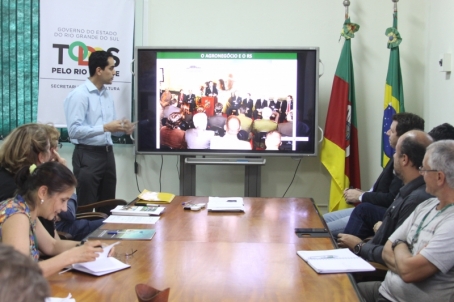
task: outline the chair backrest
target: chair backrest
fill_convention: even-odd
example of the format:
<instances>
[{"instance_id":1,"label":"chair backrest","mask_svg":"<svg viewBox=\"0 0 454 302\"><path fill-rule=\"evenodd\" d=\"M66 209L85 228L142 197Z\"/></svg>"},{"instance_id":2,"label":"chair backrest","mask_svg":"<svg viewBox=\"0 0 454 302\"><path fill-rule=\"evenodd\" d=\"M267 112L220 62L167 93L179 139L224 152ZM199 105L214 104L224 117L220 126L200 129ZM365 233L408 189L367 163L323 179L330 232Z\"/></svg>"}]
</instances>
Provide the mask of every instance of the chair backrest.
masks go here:
<instances>
[{"instance_id":1,"label":"chair backrest","mask_svg":"<svg viewBox=\"0 0 454 302\"><path fill-rule=\"evenodd\" d=\"M94 212L92 211L96 208L105 207L111 207L113 208L119 205L126 205L127 203L125 200L121 199L108 199L110 200L105 200L86 205L82 205L78 206L77 211L77 213Z\"/></svg>"},{"instance_id":2,"label":"chair backrest","mask_svg":"<svg viewBox=\"0 0 454 302\"><path fill-rule=\"evenodd\" d=\"M156 289L146 284L137 284L135 287L136 294L138 298L139 302L167 302L168 300L169 295L170 291L170 287L162 291Z\"/></svg>"}]
</instances>

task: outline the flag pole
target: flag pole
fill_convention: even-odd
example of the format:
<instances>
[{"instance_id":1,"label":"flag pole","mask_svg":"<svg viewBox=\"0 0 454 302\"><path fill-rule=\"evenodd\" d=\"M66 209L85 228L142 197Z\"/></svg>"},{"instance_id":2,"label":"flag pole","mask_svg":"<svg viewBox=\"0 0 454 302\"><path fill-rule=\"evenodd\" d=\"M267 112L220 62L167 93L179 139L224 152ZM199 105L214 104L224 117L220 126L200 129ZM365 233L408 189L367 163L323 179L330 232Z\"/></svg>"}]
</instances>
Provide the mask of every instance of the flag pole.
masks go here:
<instances>
[{"instance_id":1,"label":"flag pole","mask_svg":"<svg viewBox=\"0 0 454 302\"><path fill-rule=\"evenodd\" d=\"M394 18L398 19L397 18L397 2L400 0L392 0L392 1L394 4ZM395 26L397 30L397 21L395 25ZM394 27L394 24L393 25Z\"/></svg>"},{"instance_id":2,"label":"flag pole","mask_svg":"<svg viewBox=\"0 0 454 302\"><path fill-rule=\"evenodd\" d=\"M343 3L343 4L345 8L345 19L348 19L349 11L350 1L348 0L344 0Z\"/></svg>"},{"instance_id":3,"label":"flag pole","mask_svg":"<svg viewBox=\"0 0 454 302\"><path fill-rule=\"evenodd\" d=\"M393 3L394 1L394 12L397 12L397 2L400 0L392 0Z\"/></svg>"}]
</instances>

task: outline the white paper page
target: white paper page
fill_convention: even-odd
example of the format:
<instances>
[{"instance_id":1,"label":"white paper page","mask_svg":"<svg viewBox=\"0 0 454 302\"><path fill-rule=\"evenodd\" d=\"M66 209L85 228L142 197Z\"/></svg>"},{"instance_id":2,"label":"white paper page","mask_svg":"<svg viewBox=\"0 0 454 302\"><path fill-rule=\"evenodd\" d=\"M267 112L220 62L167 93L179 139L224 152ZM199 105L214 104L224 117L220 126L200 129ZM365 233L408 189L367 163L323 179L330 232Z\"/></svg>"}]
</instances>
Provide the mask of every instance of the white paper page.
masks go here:
<instances>
[{"instance_id":1,"label":"white paper page","mask_svg":"<svg viewBox=\"0 0 454 302\"><path fill-rule=\"evenodd\" d=\"M103 247L103 250L100 254L99 252L99 257L93 262L95 262L99 260L97 259L108 258L109 253L112 248L116 245L120 243L119 241L118 241L114 243L105 247ZM89 262L87 263L92 263L90 262Z\"/></svg>"},{"instance_id":2,"label":"white paper page","mask_svg":"<svg viewBox=\"0 0 454 302\"><path fill-rule=\"evenodd\" d=\"M347 248L342 248L344 249L321 250L309 251L298 251L297 254L307 261L313 257L318 258L316 257L321 257L321 258L325 257L330 258L328 257L341 258L357 258L358 256L353 253Z\"/></svg>"},{"instance_id":3,"label":"white paper page","mask_svg":"<svg viewBox=\"0 0 454 302\"><path fill-rule=\"evenodd\" d=\"M132 216L126 216L112 215L107 218L107 219L102 222L105 223L115 223L136 224L154 224L159 220L159 216L150 217Z\"/></svg>"},{"instance_id":4,"label":"white paper page","mask_svg":"<svg viewBox=\"0 0 454 302\"><path fill-rule=\"evenodd\" d=\"M150 210L154 207L142 206L131 206L133 207L125 206L118 206L112 210L111 211L112 214L118 215L122 215L141 216L160 215L165 209L165 207L157 207L152 211Z\"/></svg>"},{"instance_id":5,"label":"white paper page","mask_svg":"<svg viewBox=\"0 0 454 302\"><path fill-rule=\"evenodd\" d=\"M297 251L297 254L307 262L316 272L321 273L353 272L358 271L371 271L376 270L368 262L353 253L349 249L343 248L345 249L322 250L316 251Z\"/></svg>"},{"instance_id":6,"label":"white paper page","mask_svg":"<svg viewBox=\"0 0 454 302\"><path fill-rule=\"evenodd\" d=\"M70 292L66 298L50 297L46 298L45 301L46 302L76 302L74 298L73 299L71 294Z\"/></svg>"},{"instance_id":7,"label":"white paper page","mask_svg":"<svg viewBox=\"0 0 454 302\"><path fill-rule=\"evenodd\" d=\"M97 261L89 262L82 263L73 265L73 268L85 271L84 268L94 273L111 272L123 269L130 266L120 261L113 257L108 257L106 258L97 258Z\"/></svg>"},{"instance_id":8,"label":"white paper page","mask_svg":"<svg viewBox=\"0 0 454 302\"><path fill-rule=\"evenodd\" d=\"M308 262L317 272L324 273L348 272L365 271L373 271L376 269L364 260L360 258L352 259L353 258L348 259L344 259L340 258L341 259L323 259L309 260Z\"/></svg>"},{"instance_id":9,"label":"white paper page","mask_svg":"<svg viewBox=\"0 0 454 302\"><path fill-rule=\"evenodd\" d=\"M108 258L108 255L111 249L116 245L120 243L119 241L118 241L114 243L105 247L103 247L103 251L101 253L97 253L99 254L99 258L98 256L95 261L79 263L81 265L87 265L87 264L91 265L94 263L98 262L102 262L102 260ZM73 266L74 268L74 265Z\"/></svg>"}]
</instances>

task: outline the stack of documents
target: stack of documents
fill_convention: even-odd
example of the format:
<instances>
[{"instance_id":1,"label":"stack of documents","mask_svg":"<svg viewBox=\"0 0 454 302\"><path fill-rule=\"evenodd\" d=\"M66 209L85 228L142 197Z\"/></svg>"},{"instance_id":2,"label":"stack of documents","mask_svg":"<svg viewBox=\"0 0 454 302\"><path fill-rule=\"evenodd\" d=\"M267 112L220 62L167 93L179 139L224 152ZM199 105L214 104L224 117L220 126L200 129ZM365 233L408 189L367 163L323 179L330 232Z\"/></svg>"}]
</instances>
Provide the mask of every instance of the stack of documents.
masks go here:
<instances>
[{"instance_id":1,"label":"stack of documents","mask_svg":"<svg viewBox=\"0 0 454 302\"><path fill-rule=\"evenodd\" d=\"M137 216L158 216L164 211L165 207L155 206L122 206L120 205L115 208L110 212L115 215Z\"/></svg>"},{"instance_id":2,"label":"stack of documents","mask_svg":"<svg viewBox=\"0 0 454 302\"><path fill-rule=\"evenodd\" d=\"M138 196L138 200L134 203L137 205L146 205L150 203L169 203L174 199L175 195L171 193L161 192L154 192L144 189Z\"/></svg>"},{"instance_id":3,"label":"stack of documents","mask_svg":"<svg viewBox=\"0 0 454 302\"><path fill-rule=\"evenodd\" d=\"M314 251L297 251L297 254L313 268L318 273L333 273L356 272L373 271L376 269L366 261L360 257L351 252L348 248L343 249L326 250Z\"/></svg>"},{"instance_id":4,"label":"stack of documents","mask_svg":"<svg viewBox=\"0 0 454 302\"><path fill-rule=\"evenodd\" d=\"M243 198L239 197L209 197L209 200L207 206L208 211L234 212L245 212L244 207Z\"/></svg>"}]
</instances>

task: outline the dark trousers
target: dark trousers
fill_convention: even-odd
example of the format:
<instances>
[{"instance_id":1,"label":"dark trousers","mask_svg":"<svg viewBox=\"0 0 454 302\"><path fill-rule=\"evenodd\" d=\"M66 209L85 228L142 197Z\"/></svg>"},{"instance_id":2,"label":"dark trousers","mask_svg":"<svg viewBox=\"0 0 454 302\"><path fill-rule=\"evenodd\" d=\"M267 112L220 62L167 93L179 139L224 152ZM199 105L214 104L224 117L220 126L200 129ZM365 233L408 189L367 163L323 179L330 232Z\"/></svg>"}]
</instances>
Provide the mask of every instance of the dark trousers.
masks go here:
<instances>
[{"instance_id":1,"label":"dark trousers","mask_svg":"<svg viewBox=\"0 0 454 302\"><path fill-rule=\"evenodd\" d=\"M91 233L102 225L104 219L89 220L85 219L78 219L69 222L67 221L57 222L57 230L62 231L68 233L72 235L72 240L80 241L86 237Z\"/></svg>"},{"instance_id":2,"label":"dark trousers","mask_svg":"<svg viewBox=\"0 0 454 302\"><path fill-rule=\"evenodd\" d=\"M382 221L387 208L378 206L368 203L360 203L353 211L350 216L349 220L344 230L344 233L353 235L363 239L374 235L373 227L378 221Z\"/></svg>"},{"instance_id":3,"label":"dark trousers","mask_svg":"<svg viewBox=\"0 0 454 302\"><path fill-rule=\"evenodd\" d=\"M382 282L377 281L373 281L371 282L364 282L358 283L358 288L361 295L364 299L367 302L385 302L389 301L389 300L382 296L379 292L379 288Z\"/></svg>"},{"instance_id":4,"label":"dark trousers","mask_svg":"<svg viewBox=\"0 0 454 302\"><path fill-rule=\"evenodd\" d=\"M116 184L116 168L114 154L111 146L98 146L76 145L74 151L72 161L74 174L77 178L78 184L76 189L78 198L78 204L83 205L90 204L98 201L115 198ZM96 210L110 215L111 207L96 208Z\"/></svg>"}]
</instances>

